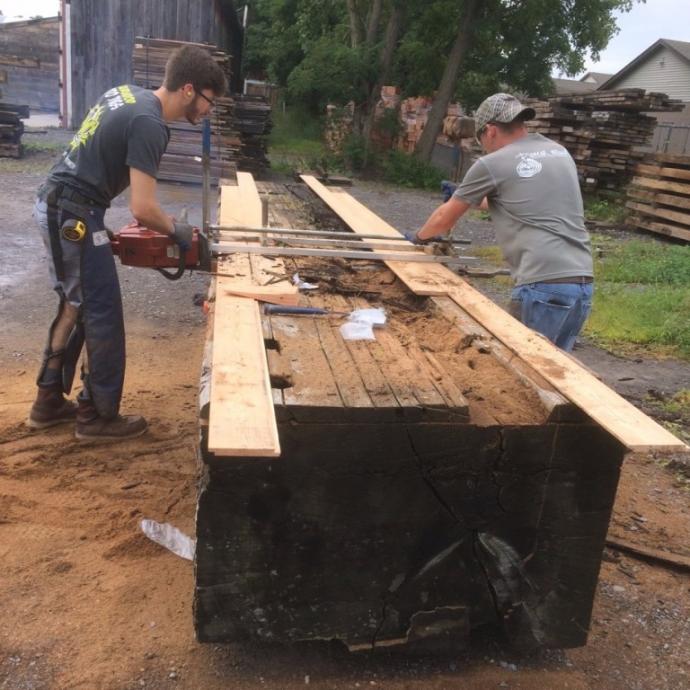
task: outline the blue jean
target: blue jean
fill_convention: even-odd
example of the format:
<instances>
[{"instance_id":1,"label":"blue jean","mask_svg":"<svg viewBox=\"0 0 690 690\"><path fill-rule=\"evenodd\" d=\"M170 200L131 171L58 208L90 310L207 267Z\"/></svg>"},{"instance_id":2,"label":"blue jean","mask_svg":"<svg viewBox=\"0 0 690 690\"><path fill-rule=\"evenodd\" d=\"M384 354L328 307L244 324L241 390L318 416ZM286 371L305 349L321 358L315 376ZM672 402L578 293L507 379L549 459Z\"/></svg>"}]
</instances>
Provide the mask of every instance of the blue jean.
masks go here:
<instances>
[{"instance_id":1,"label":"blue jean","mask_svg":"<svg viewBox=\"0 0 690 690\"><path fill-rule=\"evenodd\" d=\"M512 290L510 312L525 325L542 334L563 350L572 351L576 338L583 326L591 310L593 290L593 284L565 283L533 283L516 287Z\"/></svg>"},{"instance_id":2,"label":"blue jean","mask_svg":"<svg viewBox=\"0 0 690 690\"><path fill-rule=\"evenodd\" d=\"M59 240L62 254L62 278L52 253L48 217L48 207L45 201L37 199L34 209L34 214L47 250L50 275L58 296L80 310L79 317L83 325L88 363L82 370L85 391L92 400L99 415L107 420L117 416L122 395L125 370L125 335L120 286L110 242L104 224L105 208L83 208L80 214L59 206L58 213L59 226L70 218L80 219L86 225L86 236L80 241L70 241L61 236Z\"/></svg>"}]
</instances>

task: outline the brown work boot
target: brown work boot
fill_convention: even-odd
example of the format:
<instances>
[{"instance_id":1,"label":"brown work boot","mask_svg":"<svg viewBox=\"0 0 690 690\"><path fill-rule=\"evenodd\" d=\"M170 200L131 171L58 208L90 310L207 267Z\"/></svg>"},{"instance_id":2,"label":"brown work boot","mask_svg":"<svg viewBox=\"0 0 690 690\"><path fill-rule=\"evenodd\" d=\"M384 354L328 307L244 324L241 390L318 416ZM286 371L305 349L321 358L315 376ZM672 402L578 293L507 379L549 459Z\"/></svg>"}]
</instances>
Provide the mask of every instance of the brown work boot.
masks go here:
<instances>
[{"instance_id":1,"label":"brown work boot","mask_svg":"<svg viewBox=\"0 0 690 690\"><path fill-rule=\"evenodd\" d=\"M113 418L107 419L100 417L91 401L79 399L75 435L77 439L98 441L103 440L124 440L140 436L147 430L147 421L140 415L118 415Z\"/></svg>"},{"instance_id":2,"label":"brown work boot","mask_svg":"<svg viewBox=\"0 0 690 690\"><path fill-rule=\"evenodd\" d=\"M77 413L77 405L64 397L60 384L49 386L39 386L36 399L31 408L27 424L32 429L42 429L54 426L62 423L74 421Z\"/></svg>"}]
</instances>

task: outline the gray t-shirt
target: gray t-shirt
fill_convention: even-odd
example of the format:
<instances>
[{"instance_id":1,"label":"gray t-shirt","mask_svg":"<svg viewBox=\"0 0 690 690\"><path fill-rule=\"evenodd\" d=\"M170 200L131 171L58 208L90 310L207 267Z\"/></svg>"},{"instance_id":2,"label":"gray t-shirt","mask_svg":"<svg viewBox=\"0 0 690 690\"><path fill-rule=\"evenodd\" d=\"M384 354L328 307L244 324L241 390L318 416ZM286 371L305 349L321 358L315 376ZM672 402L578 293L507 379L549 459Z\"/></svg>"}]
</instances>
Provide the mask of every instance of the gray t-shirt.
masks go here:
<instances>
[{"instance_id":1,"label":"gray t-shirt","mask_svg":"<svg viewBox=\"0 0 690 690\"><path fill-rule=\"evenodd\" d=\"M469 170L453 195L460 200L477 206L486 195L497 238L516 284L520 285L554 279L594 275L589 236L584 224L584 212L575 163L566 148L539 134L531 134L477 160Z\"/></svg>"},{"instance_id":2,"label":"gray t-shirt","mask_svg":"<svg viewBox=\"0 0 690 690\"><path fill-rule=\"evenodd\" d=\"M61 158L53 167L48 176L50 180L68 185L102 206L108 207L112 199L121 193L130 183L130 167L137 169L152 177L156 177L161 158L168 144L169 130L162 117L162 106L160 100L150 91L133 85L123 85L109 89L89 112Z\"/></svg>"}]
</instances>

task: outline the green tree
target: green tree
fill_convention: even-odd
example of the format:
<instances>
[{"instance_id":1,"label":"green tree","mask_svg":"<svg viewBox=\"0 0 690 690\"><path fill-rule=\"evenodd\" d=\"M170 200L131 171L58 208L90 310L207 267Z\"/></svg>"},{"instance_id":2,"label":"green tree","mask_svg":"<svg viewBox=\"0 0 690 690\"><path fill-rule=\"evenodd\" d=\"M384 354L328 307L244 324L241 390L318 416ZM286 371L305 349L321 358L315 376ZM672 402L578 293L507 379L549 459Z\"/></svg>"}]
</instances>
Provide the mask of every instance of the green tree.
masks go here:
<instances>
[{"instance_id":1,"label":"green tree","mask_svg":"<svg viewBox=\"0 0 690 690\"><path fill-rule=\"evenodd\" d=\"M617 30L614 11L630 11L634 0L485 0L463 0L463 12L454 42L443 72L429 120L417 145L416 154L423 160L429 161L450 99L457 94L461 73L466 64L473 67L471 83L494 87L487 91L495 91L499 84L537 96L549 91L551 70L556 67L568 74L575 74L583 68L585 56L589 53L595 60Z\"/></svg>"},{"instance_id":2,"label":"green tree","mask_svg":"<svg viewBox=\"0 0 690 690\"><path fill-rule=\"evenodd\" d=\"M288 89L288 96L320 114L328 101L341 106L352 101L355 107L355 130L368 139L372 129L373 115L382 84L397 84L405 95L435 95L435 99L428 123L419 142L417 153L424 161L429 159L449 102L457 97L467 108L475 107L484 97L500 89L520 91L536 96L547 94L551 87L550 75L554 68L571 75L581 70L588 53L595 59L617 30L614 12L630 10L634 0L376 0L252 0L244 68L254 74L263 74Z\"/></svg>"}]
</instances>

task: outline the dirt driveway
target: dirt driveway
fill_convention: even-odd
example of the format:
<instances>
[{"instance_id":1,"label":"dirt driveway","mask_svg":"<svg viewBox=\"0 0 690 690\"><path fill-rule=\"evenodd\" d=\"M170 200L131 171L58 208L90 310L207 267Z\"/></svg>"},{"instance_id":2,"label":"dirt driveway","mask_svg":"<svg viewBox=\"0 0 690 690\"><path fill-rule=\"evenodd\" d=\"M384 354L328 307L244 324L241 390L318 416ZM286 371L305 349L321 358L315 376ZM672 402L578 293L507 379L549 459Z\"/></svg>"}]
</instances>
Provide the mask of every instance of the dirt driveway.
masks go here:
<instances>
[{"instance_id":1,"label":"dirt driveway","mask_svg":"<svg viewBox=\"0 0 690 690\"><path fill-rule=\"evenodd\" d=\"M152 424L148 435L119 445L97 446L76 442L67 426L43 433L31 432L24 423L34 392L34 376L56 301L49 288L42 249L30 217L33 196L51 157L35 154L18 164L0 161L1 283L0 369L4 374L0 395L0 682L1 690L167 688L368 688L638 688L643 690L690 686L690 572L653 565L609 550L602 570L589 645L583 649L521 656L493 641L477 638L469 650L434 658L371 654L349 655L337 646L323 644L292 647L245 645L199 645L194 639L191 615L194 566L148 541L137 528L142 516L169 522L192 535L196 501L196 398L205 320L191 298L206 289L206 278L197 275L171 284L149 271L121 269L128 336L128 368L123 408L144 413ZM688 555L689 517L688 491L660 458L631 457L626 461L611 532L630 541ZM436 197L406 191L393 200L389 191L360 188L356 195L379 195L400 210L400 198L420 213L436 204ZM174 187L163 190L167 209L175 213L188 202L197 221L199 195L195 189ZM107 219L115 229L130 220L125 200L118 200ZM688 386L689 367L675 363L675 386ZM646 376L644 363L627 363L639 378ZM477 232L491 234L484 224Z\"/></svg>"}]
</instances>

